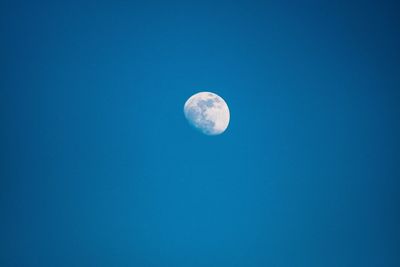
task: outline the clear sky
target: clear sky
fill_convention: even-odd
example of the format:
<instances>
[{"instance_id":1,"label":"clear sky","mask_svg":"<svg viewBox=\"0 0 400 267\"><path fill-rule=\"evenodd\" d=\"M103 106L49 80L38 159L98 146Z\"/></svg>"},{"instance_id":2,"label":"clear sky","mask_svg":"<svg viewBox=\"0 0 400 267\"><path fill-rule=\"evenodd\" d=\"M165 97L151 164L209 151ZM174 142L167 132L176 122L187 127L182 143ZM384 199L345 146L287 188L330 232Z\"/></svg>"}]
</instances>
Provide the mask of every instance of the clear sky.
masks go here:
<instances>
[{"instance_id":1,"label":"clear sky","mask_svg":"<svg viewBox=\"0 0 400 267\"><path fill-rule=\"evenodd\" d=\"M352 266L400 266L400 106L400 9L396 1L174 1L19 1L3 0L0 5L0 71L0 267L93 266L183 267ZM199 91L212 91L223 97L230 107L231 121L226 133L218 136L206 136L191 128L183 115L183 106L188 97Z\"/></svg>"}]
</instances>

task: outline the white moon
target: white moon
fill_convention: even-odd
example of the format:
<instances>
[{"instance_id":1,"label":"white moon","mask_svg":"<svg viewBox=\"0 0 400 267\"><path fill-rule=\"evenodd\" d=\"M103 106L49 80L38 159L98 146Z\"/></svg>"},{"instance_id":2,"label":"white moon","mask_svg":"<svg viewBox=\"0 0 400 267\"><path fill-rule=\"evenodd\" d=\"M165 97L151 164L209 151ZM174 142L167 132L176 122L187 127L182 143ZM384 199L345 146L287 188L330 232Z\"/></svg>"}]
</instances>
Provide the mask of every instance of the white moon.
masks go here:
<instances>
[{"instance_id":1,"label":"white moon","mask_svg":"<svg viewBox=\"0 0 400 267\"><path fill-rule=\"evenodd\" d=\"M199 92L190 97L185 103L184 108L184 113L186 118L192 125L203 133L207 135L217 135L223 133L227 129L230 119L230 114L228 106L226 102L221 97L214 93L208 92Z\"/></svg>"}]
</instances>

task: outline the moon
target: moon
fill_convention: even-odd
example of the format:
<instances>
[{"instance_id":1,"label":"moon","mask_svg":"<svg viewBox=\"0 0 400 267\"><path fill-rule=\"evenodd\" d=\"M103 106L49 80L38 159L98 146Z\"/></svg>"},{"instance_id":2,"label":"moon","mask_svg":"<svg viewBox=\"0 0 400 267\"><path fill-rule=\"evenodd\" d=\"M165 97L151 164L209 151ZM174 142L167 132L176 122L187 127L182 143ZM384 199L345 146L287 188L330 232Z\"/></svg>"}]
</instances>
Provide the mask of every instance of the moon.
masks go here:
<instances>
[{"instance_id":1,"label":"moon","mask_svg":"<svg viewBox=\"0 0 400 267\"><path fill-rule=\"evenodd\" d=\"M227 104L223 98L214 93L210 92L200 92L193 95L185 102L184 107L184 114L189 123L206 135L218 135L223 133L227 128L229 124L230 118L230 112Z\"/></svg>"}]
</instances>

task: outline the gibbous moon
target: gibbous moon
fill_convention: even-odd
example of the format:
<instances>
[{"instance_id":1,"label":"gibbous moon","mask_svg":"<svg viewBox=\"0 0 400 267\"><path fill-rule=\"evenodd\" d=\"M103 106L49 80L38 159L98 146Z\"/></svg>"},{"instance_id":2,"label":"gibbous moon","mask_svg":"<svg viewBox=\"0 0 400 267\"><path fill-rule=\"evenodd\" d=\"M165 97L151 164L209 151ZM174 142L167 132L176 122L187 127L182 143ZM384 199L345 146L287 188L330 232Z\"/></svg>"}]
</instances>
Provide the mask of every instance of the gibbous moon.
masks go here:
<instances>
[{"instance_id":1,"label":"gibbous moon","mask_svg":"<svg viewBox=\"0 0 400 267\"><path fill-rule=\"evenodd\" d=\"M185 103L184 108L184 113L186 118L192 125L203 133L207 135L218 135L223 133L227 129L230 119L230 114L228 106L226 102L221 97L214 93L210 92L199 92L190 97Z\"/></svg>"}]
</instances>

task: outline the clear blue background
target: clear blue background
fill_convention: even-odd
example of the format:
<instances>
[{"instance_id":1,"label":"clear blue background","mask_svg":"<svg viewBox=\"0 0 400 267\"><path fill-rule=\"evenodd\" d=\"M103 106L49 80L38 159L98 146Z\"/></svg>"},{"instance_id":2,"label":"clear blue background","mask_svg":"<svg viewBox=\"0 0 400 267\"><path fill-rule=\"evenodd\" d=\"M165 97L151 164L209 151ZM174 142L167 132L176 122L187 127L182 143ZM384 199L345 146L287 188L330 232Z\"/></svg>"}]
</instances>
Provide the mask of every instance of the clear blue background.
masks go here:
<instances>
[{"instance_id":1,"label":"clear blue background","mask_svg":"<svg viewBox=\"0 0 400 267\"><path fill-rule=\"evenodd\" d=\"M267 1L16 1L3 0L0 6L1 46L0 107L1 124L0 139L0 266L139 266L171 267L276 266L400 266L400 163L399 141L400 53L399 6L393 1L307 1L303 2ZM183 118L183 104L192 94L203 90L212 91L222 96L229 104L231 111L231 125L223 135L210 137L195 131Z\"/></svg>"}]
</instances>

